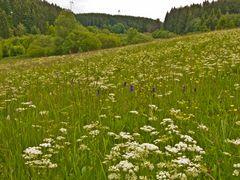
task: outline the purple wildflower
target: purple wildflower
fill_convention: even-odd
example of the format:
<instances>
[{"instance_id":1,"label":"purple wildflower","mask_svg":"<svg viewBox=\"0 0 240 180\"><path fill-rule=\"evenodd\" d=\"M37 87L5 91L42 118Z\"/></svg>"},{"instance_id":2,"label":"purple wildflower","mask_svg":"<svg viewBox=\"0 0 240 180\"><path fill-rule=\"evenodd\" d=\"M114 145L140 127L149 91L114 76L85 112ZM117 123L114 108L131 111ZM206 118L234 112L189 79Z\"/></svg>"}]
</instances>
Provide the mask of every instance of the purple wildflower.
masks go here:
<instances>
[{"instance_id":1,"label":"purple wildflower","mask_svg":"<svg viewBox=\"0 0 240 180\"><path fill-rule=\"evenodd\" d=\"M186 85L183 85L182 88L182 92L185 93L187 88Z\"/></svg>"},{"instance_id":2,"label":"purple wildflower","mask_svg":"<svg viewBox=\"0 0 240 180\"><path fill-rule=\"evenodd\" d=\"M154 86L152 89L152 93L155 93L156 92L156 88Z\"/></svg>"},{"instance_id":3,"label":"purple wildflower","mask_svg":"<svg viewBox=\"0 0 240 180\"><path fill-rule=\"evenodd\" d=\"M100 89L98 89L97 92L97 96L100 96Z\"/></svg>"},{"instance_id":4,"label":"purple wildflower","mask_svg":"<svg viewBox=\"0 0 240 180\"><path fill-rule=\"evenodd\" d=\"M134 91L134 87L131 83L130 88L130 92L133 92Z\"/></svg>"}]
</instances>

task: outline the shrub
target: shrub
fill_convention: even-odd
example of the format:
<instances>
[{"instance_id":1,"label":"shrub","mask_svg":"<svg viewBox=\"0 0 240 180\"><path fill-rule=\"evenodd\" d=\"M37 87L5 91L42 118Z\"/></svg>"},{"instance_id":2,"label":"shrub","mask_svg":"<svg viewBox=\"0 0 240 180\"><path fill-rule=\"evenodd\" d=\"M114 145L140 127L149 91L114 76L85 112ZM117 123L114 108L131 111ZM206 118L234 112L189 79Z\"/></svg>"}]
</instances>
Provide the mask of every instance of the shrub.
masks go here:
<instances>
[{"instance_id":1,"label":"shrub","mask_svg":"<svg viewBox=\"0 0 240 180\"><path fill-rule=\"evenodd\" d=\"M24 55L25 53L25 49L22 45L18 45L14 46L14 45L10 47L9 57L10 56L15 56Z\"/></svg>"},{"instance_id":2,"label":"shrub","mask_svg":"<svg viewBox=\"0 0 240 180\"><path fill-rule=\"evenodd\" d=\"M80 45L80 50L84 51L88 51L100 49L102 46L102 44L99 39L98 39L92 35L91 37L91 35L85 38L81 41L80 40L79 47Z\"/></svg>"},{"instance_id":3,"label":"shrub","mask_svg":"<svg viewBox=\"0 0 240 180\"><path fill-rule=\"evenodd\" d=\"M176 36L176 34L165 30L157 30L152 33L152 37L156 39L157 38L163 38L161 39L171 38Z\"/></svg>"},{"instance_id":4,"label":"shrub","mask_svg":"<svg viewBox=\"0 0 240 180\"><path fill-rule=\"evenodd\" d=\"M116 47L121 45L121 38L118 36L113 34L109 34L101 33L97 35L97 38L101 41L102 45L102 48L107 48Z\"/></svg>"},{"instance_id":5,"label":"shrub","mask_svg":"<svg viewBox=\"0 0 240 180\"><path fill-rule=\"evenodd\" d=\"M152 40L152 37L149 36L138 32L136 29L132 28L130 28L127 33L126 44L133 44L147 42Z\"/></svg>"},{"instance_id":6,"label":"shrub","mask_svg":"<svg viewBox=\"0 0 240 180\"><path fill-rule=\"evenodd\" d=\"M126 29L124 25L122 23L118 23L114 25L110 28L112 30L110 31L117 34L121 34L125 33Z\"/></svg>"},{"instance_id":7,"label":"shrub","mask_svg":"<svg viewBox=\"0 0 240 180\"><path fill-rule=\"evenodd\" d=\"M88 51L93 50L100 49L102 45L101 41L95 37L94 36L96 35L87 31L82 31L79 29L80 30L75 30L68 35L62 46L64 53L75 53L81 51Z\"/></svg>"},{"instance_id":8,"label":"shrub","mask_svg":"<svg viewBox=\"0 0 240 180\"><path fill-rule=\"evenodd\" d=\"M2 46L2 56L5 57L9 57L10 55L11 44L10 43L6 43L4 42Z\"/></svg>"},{"instance_id":9,"label":"shrub","mask_svg":"<svg viewBox=\"0 0 240 180\"><path fill-rule=\"evenodd\" d=\"M40 35L42 36L37 36L35 40L31 43L27 51L27 55L30 57L34 57L45 56L54 55L56 50L56 47L54 42L54 38L53 38L50 36L46 36Z\"/></svg>"},{"instance_id":10,"label":"shrub","mask_svg":"<svg viewBox=\"0 0 240 180\"><path fill-rule=\"evenodd\" d=\"M152 37L156 39L159 38L164 39L171 38L176 36L176 34L171 32L160 29L161 30L157 30L152 33Z\"/></svg>"},{"instance_id":11,"label":"shrub","mask_svg":"<svg viewBox=\"0 0 240 180\"><path fill-rule=\"evenodd\" d=\"M2 45L0 43L0 59L4 58L3 57Z\"/></svg>"}]
</instances>

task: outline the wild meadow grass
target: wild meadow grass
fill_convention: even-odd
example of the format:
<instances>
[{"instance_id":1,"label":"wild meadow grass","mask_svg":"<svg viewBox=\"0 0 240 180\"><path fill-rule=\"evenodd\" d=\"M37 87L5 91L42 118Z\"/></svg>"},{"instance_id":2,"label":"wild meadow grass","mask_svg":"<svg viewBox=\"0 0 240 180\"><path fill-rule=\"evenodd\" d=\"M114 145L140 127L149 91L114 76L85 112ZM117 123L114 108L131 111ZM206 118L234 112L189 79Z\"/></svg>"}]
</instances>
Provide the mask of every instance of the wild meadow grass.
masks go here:
<instances>
[{"instance_id":1,"label":"wild meadow grass","mask_svg":"<svg viewBox=\"0 0 240 180\"><path fill-rule=\"evenodd\" d=\"M32 59L2 61L0 67L0 179L139 179L239 179L240 175L240 48L240 29L235 30L214 32L204 34L181 37L169 40L157 41L151 43L93 52L77 55Z\"/></svg>"}]
</instances>

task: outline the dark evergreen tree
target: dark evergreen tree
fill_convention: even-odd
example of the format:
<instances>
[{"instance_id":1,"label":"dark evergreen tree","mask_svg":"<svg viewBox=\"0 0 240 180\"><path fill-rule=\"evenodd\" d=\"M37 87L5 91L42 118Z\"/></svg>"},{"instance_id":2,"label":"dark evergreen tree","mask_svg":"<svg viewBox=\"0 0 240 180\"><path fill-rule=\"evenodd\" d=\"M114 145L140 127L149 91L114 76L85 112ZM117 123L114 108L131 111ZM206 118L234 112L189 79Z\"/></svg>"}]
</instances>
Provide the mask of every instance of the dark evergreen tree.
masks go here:
<instances>
[{"instance_id":1,"label":"dark evergreen tree","mask_svg":"<svg viewBox=\"0 0 240 180\"><path fill-rule=\"evenodd\" d=\"M5 38L11 37L10 36L10 28L9 26L7 14L6 15L5 11L0 8L0 37Z\"/></svg>"},{"instance_id":2,"label":"dark evergreen tree","mask_svg":"<svg viewBox=\"0 0 240 180\"><path fill-rule=\"evenodd\" d=\"M166 15L164 23L164 27L166 30L180 34L189 33L187 32L205 31L219 29L230 28L235 27L239 27L237 18L240 13L240 0L220 0L211 2L206 1L201 4L194 4L190 6L187 6L179 8L174 8L169 12ZM231 20L225 16L230 14L233 19ZM229 22L226 22L226 18L227 20Z\"/></svg>"}]
</instances>

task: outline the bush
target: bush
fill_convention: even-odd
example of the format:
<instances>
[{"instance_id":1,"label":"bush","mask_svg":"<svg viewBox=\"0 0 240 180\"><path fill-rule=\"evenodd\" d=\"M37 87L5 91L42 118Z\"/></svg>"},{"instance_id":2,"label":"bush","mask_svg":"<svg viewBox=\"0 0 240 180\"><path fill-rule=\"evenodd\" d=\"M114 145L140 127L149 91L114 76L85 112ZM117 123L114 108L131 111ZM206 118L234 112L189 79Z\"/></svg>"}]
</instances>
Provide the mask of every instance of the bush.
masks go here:
<instances>
[{"instance_id":1,"label":"bush","mask_svg":"<svg viewBox=\"0 0 240 180\"><path fill-rule=\"evenodd\" d=\"M5 57L9 57L10 55L11 44L10 43L6 43L4 42L2 46L2 56Z\"/></svg>"},{"instance_id":2,"label":"bush","mask_svg":"<svg viewBox=\"0 0 240 180\"><path fill-rule=\"evenodd\" d=\"M94 50L101 49L102 45L102 44L99 39L98 39L92 35L93 36L89 36L85 38L81 41L80 42L79 44L81 52L82 51L89 51Z\"/></svg>"},{"instance_id":3,"label":"bush","mask_svg":"<svg viewBox=\"0 0 240 180\"><path fill-rule=\"evenodd\" d=\"M0 43L0 59L4 58L3 57L2 45Z\"/></svg>"},{"instance_id":4,"label":"bush","mask_svg":"<svg viewBox=\"0 0 240 180\"><path fill-rule=\"evenodd\" d=\"M126 29L124 25L122 23L118 23L114 25L110 28L112 30L110 31L117 34L121 34L125 33Z\"/></svg>"},{"instance_id":5,"label":"bush","mask_svg":"<svg viewBox=\"0 0 240 180\"><path fill-rule=\"evenodd\" d=\"M147 42L152 40L152 37L149 36L138 32L136 29L132 28L130 28L127 33L126 44L135 44L140 43Z\"/></svg>"},{"instance_id":6,"label":"bush","mask_svg":"<svg viewBox=\"0 0 240 180\"><path fill-rule=\"evenodd\" d=\"M165 30L157 30L152 33L152 37L156 39L157 38L167 39L168 38L172 38L176 36L176 34Z\"/></svg>"},{"instance_id":7,"label":"bush","mask_svg":"<svg viewBox=\"0 0 240 180\"><path fill-rule=\"evenodd\" d=\"M101 33L97 35L97 38L101 41L102 45L102 48L107 48L116 47L121 45L121 38L118 36L113 34L109 34Z\"/></svg>"},{"instance_id":8,"label":"bush","mask_svg":"<svg viewBox=\"0 0 240 180\"><path fill-rule=\"evenodd\" d=\"M10 50L9 54L10 53L9 55L11 56L15 56L24 55L25 53L25 49L22 45L18 45L14 46L15 45L11 46Z\"/></svg>"},{"instance_id":9,"label":"bush","mask_svg":"<svg viewBox=\"0 0 240 180\"><path fill-rule=\"evenodd\" d=\"M37 36L35 40L31 43L27 51L27 55L30 57L34 57L45 56L54 55L56 50L56 47L54 42L54 38L53 38L50 36L46 36L40 35L42 36Z\"/></svg>"},{"instance_id":10,"label":"bush","mask_svg":"<svg viewBox=\"0 0 240 180\"><path fill-rule=\"evenodd\" d=\"M101 48L102 44L99 39L96 38L94 34L87 31L82 31L79 29L77 30L75 30L68 35L62 46L63 52L66 53L76 53L82 51L87 51L99 49Z\"/></svg>"}]
</instances>

